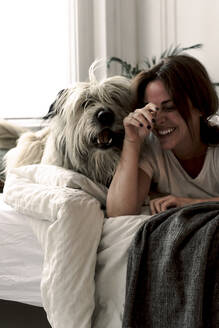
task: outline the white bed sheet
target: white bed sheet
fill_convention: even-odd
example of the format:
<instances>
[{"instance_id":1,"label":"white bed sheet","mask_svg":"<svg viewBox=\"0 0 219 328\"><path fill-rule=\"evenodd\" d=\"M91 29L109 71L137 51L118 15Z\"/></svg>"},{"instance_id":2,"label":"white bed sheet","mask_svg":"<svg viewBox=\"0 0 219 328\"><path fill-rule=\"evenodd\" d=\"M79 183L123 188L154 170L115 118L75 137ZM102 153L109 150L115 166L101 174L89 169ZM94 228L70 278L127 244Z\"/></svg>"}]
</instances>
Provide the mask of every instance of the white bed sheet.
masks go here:
<instances>
[{"instance_id":1,"label":"white bed sheet","mask_svg":"<svg viewBox=\"0 0 219 328\"><path fill-rule=\"evenodd\" d=\"M1 289L6 289L1 282L2 271L0 271L0 289L1 297L22 302L41 305L40 290L40 279L42 300L50 322L53 327L65 328L69 327L118 328L122 326L122 317L125 298L126 270L129 246L135 234L143 222L150 218L147 209L137 216L125 216L106 219L100 205L102 203L100 199L105 195L103 190L86 177L78 173L53 166L32 165L13 169L7 178L4 189L4 198L14 209L4 204L0 197L0 209L5 214L0 219L0 235L6 223L4 240L1 241L5 249L0 247L0 263L10 261L12 270L4 269L3 274L12 282L7 285L10 296L1 294ZM27 282L31 281L32 286L35 278L35 295L39 296L37 301L33 299L33 292L25 298ZM42 252L39 245L43 247L45 260L42 268ZM18 256L13 253L19 254L21 266L16 265ZM13 249L8 253L8 246L12 243ZM10 275L16 275L15 279L11 279ZM37 253L39 262L35 261ZM23 215L17 213L22 211Z\"/></svg>"},{"instance_id":2,"label":"white bed sheet","mask_svg":"<svg viewBox=\"0 0 219 328\"><path fill-rule=\"evenodd\" d=\"M0 299L15 301L38 306L42 306L40 290L40 285L43 262L43 254L39 243L30 226L26 223L27 217L21 214L20 214L11 207L4 203L2 195L0 193Z\"/></svg>"}]
</instances>

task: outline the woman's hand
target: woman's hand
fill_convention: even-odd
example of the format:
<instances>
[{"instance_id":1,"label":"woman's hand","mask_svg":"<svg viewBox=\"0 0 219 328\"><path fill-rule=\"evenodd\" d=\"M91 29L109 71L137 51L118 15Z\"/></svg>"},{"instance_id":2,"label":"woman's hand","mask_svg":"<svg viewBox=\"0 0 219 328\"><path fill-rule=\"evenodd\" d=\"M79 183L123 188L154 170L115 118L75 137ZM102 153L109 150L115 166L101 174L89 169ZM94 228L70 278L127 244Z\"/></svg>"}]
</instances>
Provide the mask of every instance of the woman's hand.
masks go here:
<instances>
[{"instance_id":1,"label":"woman's hand","mask_svg":"<svg viewBox=\"0 0 219 328\"><path fill-rule=\"evenodd\" d=\"M177 197L173 195L167 195L169 196L159 197L161 198L156 198L150 201L150 210L152 215L159 213L173 207L180 207L185 206L187 205L201 202L201 200L188 198Z\"/></svg>"},{"instance_id":2,"label":"woman's hand","mask_svg":"<svg viewBox=\"0 0 219 328\"><path fill-rule=\"evenodd\" d=\"M145 137L149 135L150 132L153 128L155 122L156 112L157 110L155 105L151 103L148 103L145 107L138 109L137 109L133 112L132 112L123 120L125 131L125 139L130 142L134 142L141 143Z\"/></svg>"}]
</instances>

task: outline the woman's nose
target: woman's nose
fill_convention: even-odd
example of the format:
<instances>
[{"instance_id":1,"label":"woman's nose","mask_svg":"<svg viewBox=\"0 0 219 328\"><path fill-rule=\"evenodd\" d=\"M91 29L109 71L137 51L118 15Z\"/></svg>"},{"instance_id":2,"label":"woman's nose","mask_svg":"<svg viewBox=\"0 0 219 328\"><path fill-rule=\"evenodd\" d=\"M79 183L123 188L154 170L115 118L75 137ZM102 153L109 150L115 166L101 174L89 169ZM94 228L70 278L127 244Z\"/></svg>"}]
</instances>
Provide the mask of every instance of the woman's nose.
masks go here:
<instances>
[{"instance_id":1,"label":"woman's nose","mask_svg":"<svg viewBox=\"0 0 219 328\"><path fill-rule=\"evenodd\" d=\"M155 121L156 119L156 124L162 124L160 123L165 122L166 118L165 113L162 109L159 109L156 113L156 117Z\"/></svg>"}]
</instances>

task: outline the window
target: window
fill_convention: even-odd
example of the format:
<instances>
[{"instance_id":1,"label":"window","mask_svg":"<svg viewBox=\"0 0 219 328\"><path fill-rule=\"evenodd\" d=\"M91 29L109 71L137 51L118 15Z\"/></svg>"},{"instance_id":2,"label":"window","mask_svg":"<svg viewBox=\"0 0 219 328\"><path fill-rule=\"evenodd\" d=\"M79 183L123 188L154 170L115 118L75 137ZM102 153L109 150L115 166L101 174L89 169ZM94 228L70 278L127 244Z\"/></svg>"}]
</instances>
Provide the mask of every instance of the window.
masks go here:
<instances>
[{"instance_id":1,"label":"window","mask_svg":"<svg viewBox=\"0 0 219 328\"><path fill-rule=\"evenodd\" d=\"M48 111L50 105L54 100L58 91L68 86L75 79L74 52L74 34L72 30L74 16L72 12L73 4L74 0L2 0L0 4L0 42L1 46L0 57L0 118L38 118L44 116Z\"/></svg>"}]
</instances>

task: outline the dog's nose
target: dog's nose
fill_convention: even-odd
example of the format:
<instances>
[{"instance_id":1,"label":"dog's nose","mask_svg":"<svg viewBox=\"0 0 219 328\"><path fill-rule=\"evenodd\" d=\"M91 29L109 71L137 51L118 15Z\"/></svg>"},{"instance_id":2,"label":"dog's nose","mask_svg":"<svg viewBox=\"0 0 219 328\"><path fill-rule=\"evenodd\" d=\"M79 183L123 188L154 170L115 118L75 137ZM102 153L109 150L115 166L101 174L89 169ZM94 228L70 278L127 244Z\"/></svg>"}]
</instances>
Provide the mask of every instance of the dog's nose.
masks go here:
<instances>
[{"instance_id":1,"label":"dog's nose","mask_svg":"<svg viewBox=\"0 0 219 328\"><path fill-rule=\"evenodd\" d=\"M109 126L113 124L114 120L114 114L112 110L108 109L101 108L97 113L97 118L100 123L105 126Z\"/></svg>"}]
</instances>

